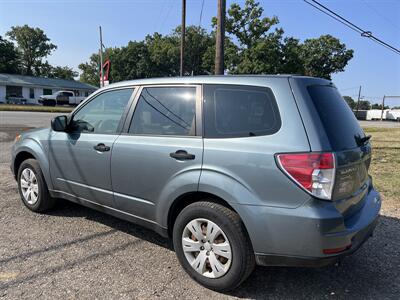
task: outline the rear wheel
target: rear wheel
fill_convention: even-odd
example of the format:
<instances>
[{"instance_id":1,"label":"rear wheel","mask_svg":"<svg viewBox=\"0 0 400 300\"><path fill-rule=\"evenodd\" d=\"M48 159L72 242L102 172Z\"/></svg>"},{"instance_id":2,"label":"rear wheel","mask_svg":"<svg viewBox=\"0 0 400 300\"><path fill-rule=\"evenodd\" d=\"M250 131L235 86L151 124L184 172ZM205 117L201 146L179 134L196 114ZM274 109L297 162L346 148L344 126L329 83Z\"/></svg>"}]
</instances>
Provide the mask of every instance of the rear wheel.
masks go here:
<instances>
[{"instance_id":1,"label":"rear wheel","mask_svg":"<svg viewBox=\"0 0 400 300\"><path fill-rule=\"evenodd\" d=\"M34 159L27 159L20 165L17 178L18 180L18 187L21 199L25 206L31 210L37 212L43 212L50 209L54 206L54 199L50 195L38 162Z\"/></svg>"},{"instance_id":2,"label":"rear wheel","mask_svg":"<svg viewBox=\"0 0 400 300\"><path fill-rule=\"evenodd\" d=\"M43 106L52 106L52 107L56 106L56 101L54 100L46 100L48 101L43 101Z\"/></svg>"},{"instance_id":3,"label":"rear wheel","mask_svg":"<svg viewBox=\"0 0 400 300\"><path fill-rule=\"evenodd\" d=\"M174 247L178 258L185 271L196 281L208 288L219 291L226 291L234 289L242 283L251 273L254 268L255 264L254 254L246 231L243 223L238 215L230 209L219 204L203 201L205 202L197 202L186 207L178 216L173 229L173 237Z\"/></svg>"}]
</instances>

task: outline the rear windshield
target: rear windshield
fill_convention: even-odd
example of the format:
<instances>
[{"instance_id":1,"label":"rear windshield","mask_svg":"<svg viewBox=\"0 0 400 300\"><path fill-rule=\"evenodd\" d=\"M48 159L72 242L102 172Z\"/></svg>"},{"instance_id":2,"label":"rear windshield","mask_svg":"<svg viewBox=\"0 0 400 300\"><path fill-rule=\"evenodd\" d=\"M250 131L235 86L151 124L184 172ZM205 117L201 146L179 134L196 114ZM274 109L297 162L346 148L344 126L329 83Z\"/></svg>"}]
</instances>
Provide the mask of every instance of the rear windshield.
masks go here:
<instances>
[{"instance_id":1,"label":"rear windshield","mask_svg":"<svg viewBox=\"0 0 400 300\"><path fill-rule=\"evenodd\" d=\"M275 98L270 88L263 87L232 85L205 85L204 88L204 133L205 137L212 138L246 137L272 134L278 131L281 125L279 113Z\"/></svg>"},{"instance_id":2,"label":"rear windshield","mask_svg":"<svg viewBox=\"0 0 400 300\"><path fill-rule=\"evenodd\" d=\"M358 146L359 139L365 136L365 135L352 111L335 87L329 86L318 85L314 86L309 86L308 90L316 109L318 112L331 145L332 150L337 151L354 148Z\"/></svg>"}]
</instances>

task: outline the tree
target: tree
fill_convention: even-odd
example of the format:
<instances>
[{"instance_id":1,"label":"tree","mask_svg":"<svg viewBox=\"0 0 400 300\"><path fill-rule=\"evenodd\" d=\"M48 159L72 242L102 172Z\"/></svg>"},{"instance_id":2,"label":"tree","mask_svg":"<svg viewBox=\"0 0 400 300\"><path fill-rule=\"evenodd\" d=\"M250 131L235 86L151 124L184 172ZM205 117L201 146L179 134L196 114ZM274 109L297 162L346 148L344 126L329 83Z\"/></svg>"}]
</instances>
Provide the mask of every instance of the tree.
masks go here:
<instances>
[{"instance_id":1,"label":"tree","mask_svg":"<svg viewBox=\"0 0 400 300\"><path fill-rule=\"evenodd\" d=\"M236 4L232 4L227 16L226 27L228 34L225 38L225 70L232 74L294 73L329 78L333 73L342 71L354 53L337 39L328 35L302 42L294 37L285 37L283 29L278 27L279 21L277 17L263 17L263 10L259 3L252 0L247 0L243 8ZM105 54L111 61L111 76L114 81L151 77L175 76L179 75L180 43L181 28L178 26L171 34L163 35L156 33L147 36L141 41L130 41L127 46L107 49ZM213 74L215 58L215 29L216 21L215 17L212 21L214 27L211 33L197 26L188 26L186 30L186 49L184 58L186 75ZM81 81L97 85L99 81L99 60L97 54L93 54L88 62L79 65L81 72Z\"/></svg>"},{"instance_id":2,"label":"tree","mask_svg":"<svg viewBox=\"0 0 400 300\"><path fill-rule=\"evenodd\" d=\"M98 54L92 54L90 57L88 62L83 63L79 64L78 68L81 70L80 79L80 81L96 86L99 86L100 82L99 69L99 63L100 59Z\"/></svg>"},{"instance_id":3,"label":"tree","mask_svg":"<svg viewBox=\"0 0 400 300\"><path fill-rule=\"evenodd\" d=\"M309 39L305 40L301 47L301 57L304 67L305 75L326 78L330 80L331 74L344 71L344 68L353 56L353 50L347 50L345 44L341 43L338 39L330 35L324 35L315 39Z\"/></svg>"},{"instance_id":4,"label":"tree","mask_svg":"<svg viewBox=\"0 0 400 300\"><path fill-rule=\"evenodd\" d=\"M280 22L277 17L267 18L269 17L262 17L263 12L263 8L259 6L259 3L252 0L247 0L243 9L236 3L232 4L228 11L228 15L226 19L226 31L237 39L239 43L237 51L238 58L236 58L237 64L228 69L229 73L240 74L244 74L276 73L280 70L281 50L281 42L284 31L280 28L275 28L273 32L268 32L276 25ZM214 17L213 26L217 23Z\"/></svg>"},{"instance_id":5,"label":"tree","mask_svg":"<svg viewBox=\"0 0 400 300\"><path fill-rule=\"evenodd\" d=\"M360 100L359 105L359 110L369 110L371 107L371 103L369 101L365 100Z\"/></svg>"},{"instance_id":6,"label":"tree","mask_svg":"<svg viewBox=\"0 0 400 300\"><path fill-rule=\"evenodd\" d=\"M229 33L234 35L238 40L241 46L250 49L254 44L271 36L271 33L267 34L267 33L273 26L279 23L278 17L274 16L271 18L265 17L261 18L264 10L259 5L259 3L252 0L247 0L243 9L237 3L233 3L228 11L228 15L226 19L226 31ZM276 34L280 35L280 29L276 29ZM216 24L216 18L212 21Z\"/></svg>"},{"instance_id":7,"label":"tree","mask_svg":"<svg viewBox=\"0 0 400 300\"><path fill-rule=\"evenodd\" d=\"M55 67L49 64L48 61L44 61L46 62L42 62L36 66L38 70L35 70L35 73L40 73L40 77L41 76L48 78L56 78L61 79L74 80L74 77L78 76L78 73L71 68L67 66L62 67L60 66L55 66Z\"/></svg>"},{"instance_id":8,"label":"tree","mask_svg":"<svg viewBox=\"0 0 400 300\"><path fill-rule=\"evenodd\" d=\"M229 34L239 41L239 62L235 68L228 70L231 73L248 73L252 74L273 73L291 73L322 77L330 79L331 74L343 71L348 62L353 57L353 50L347 50L345 45L341 43L338 39L329 35L325 35L314 39L307 39L301 44L299 40L292 37L284 37L284 32L282 28L277 27L279 21L277 17L262 17L263 13L263 9L259 4L253 0L246 0L243 8L236 4L232 4L228 12L226 24L226 29Z\"/></svg>"},{"instance_id":9,"label":"tree","mask_svg":"<svg viewBox=\"0 0 400 300\"><path fill-rule=\"evenodd\" d=\"M343 96L343 98L352 110L356 109L357 104L352 97L348 96Z\"/></svg>"},{"instance_id":10,"label":"tree","mask_svg":"<svg viewBox=\"0 0 400 300\"><path fill-rule=\"evenodd\" d=\"M371 105L371 109L382 109L382 104L375 103ZM389 106L386 105L385 104L384 109L389 109Z\"/></svg>"},{"instance_id":11,"label":"tree","mask_svg":"<svg viewBox=\"0 0 400 300\"><path fill-rule=\"evenodd\" d=\"M52 72L51 77L56 78L71 80L73 80L75 79L73 78L78 76L78 72L75 71L67 66L61 67L62 66L57 66L52 68Z\"/></svg>"},{"instance_id":12,"label":"tree","mask_svg":"<svg viewBox=\"0 0 400 300\"><path fill-rule=\"evenodd\" d=\"M19 73L19 56L17 51L13 43L8 41L4 39L0 36L0 73L11 73L9 74Z\"/></svg>"},{"instance_id":13,"label":"tree","mask_svg":"<svg viewBox=\"0 0 400 300\"><path fill-rule=\"evenodd\" d=\"M180 44L180 27L177 27L170 35L162 35L158 33L151 35L147 35L143 41L130 41L127 46L111 48L106 48L104 57L110 59L111 63L111 77L113 81L117 81L141 78L154 77L179 76ZM196 26L187 26L186 33L185 70L187 70L186 75L210 74L212 72L214 63L214 52L215 38L205 30ZM99 85L99 77L98 73L99 65L99 58L98 54L93 54L88 62L78 65L81 72L80 80L95 85ZM231 51L227 50L227 56L229 59ZM227 49L232 49L232 43L230 43Z\"/></svg>"},{"instance_id":14,"label":"tree","mask_svg":"<svg viewBox=\"0 0 400 300\"><path fill-rule=\"evenodd\" d=\"M23 73L29 75L40 75L41 71L40 66L43 64L42 59L47 57L57 46L51 43L49 39L43 31L39 28L33 28L26 25L22 26L13 26L10 31L5 34L12 40L15 41L17 45L17 49L20 55L22 70Z\"/></svg>"}]
</instances>

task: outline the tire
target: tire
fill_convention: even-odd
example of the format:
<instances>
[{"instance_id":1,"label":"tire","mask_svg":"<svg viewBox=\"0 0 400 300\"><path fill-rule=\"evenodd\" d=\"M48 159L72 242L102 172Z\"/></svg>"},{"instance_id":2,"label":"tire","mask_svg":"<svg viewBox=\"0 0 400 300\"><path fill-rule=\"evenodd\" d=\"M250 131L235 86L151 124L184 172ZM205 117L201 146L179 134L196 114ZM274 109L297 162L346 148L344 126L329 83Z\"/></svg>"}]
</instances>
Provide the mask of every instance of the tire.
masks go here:
<instances>
[{"instance_id":1,"label":"tire","mask_svg":"<svg viewBox=\"0 0 400 300\"><path fill-rule=\"evenodd\" d=\"M52 107L56 106L56 102L53 100L45 100L47 101L43 101L43 106L48 106Z\"/></svg>"},{"instance_id":2,"label":"tire","mask_svg":"<svg viewBox=\"0 0 400 300\"><path fill-rule=\"evenodd\" d=\"M22 162L18 170L17 180L18 184L18 188L20 195L22 201L25 206L32 211L37 212L44 212L50 210L55 205L55 200L50 196L47 185L43 176L42 172L38 163L35 159L28 159ZM27 193L29 187L32 192ZM34 193L36 189L37 193ZM31 176L31 171L33 175Z\"/></svg>"},{"instance_id":3,"label":"tire","mask_svg":"<svg viewBox=\"0 0 400 300\"><path fill-rule=\"evenodd\" d=\"M179 262L190 277L207 288L220 292L224 292L232 290L239 286L252 272L255 266L255 258L251 243L244 225L240 218L235 212L224 206L212 202L204 201L200 201L192 204L184 208L177 218L174 225L173 232L173 243ZM189 230L187 226L189 223L202 232L201 236L198 237L204 238L203 243L194 237L193 231ZM210 225L210 229L217 228L214 232L222 231L221 235L215 234L215 241L208 242L207 240L213 233L204 235ZM198 266L198 272L191 264ZM183 251L183 244L185 244L185 248L190 250ZM221 253L223 245L225 253ZM198 251L191 251L200 247ZM204 261L206 256L204 265L199 261ZM217 263L210 264L217 259ZM200 228L195 226L199 224ZM229 250L231 259L229 259Z\"/></svg>"}]
</instances>

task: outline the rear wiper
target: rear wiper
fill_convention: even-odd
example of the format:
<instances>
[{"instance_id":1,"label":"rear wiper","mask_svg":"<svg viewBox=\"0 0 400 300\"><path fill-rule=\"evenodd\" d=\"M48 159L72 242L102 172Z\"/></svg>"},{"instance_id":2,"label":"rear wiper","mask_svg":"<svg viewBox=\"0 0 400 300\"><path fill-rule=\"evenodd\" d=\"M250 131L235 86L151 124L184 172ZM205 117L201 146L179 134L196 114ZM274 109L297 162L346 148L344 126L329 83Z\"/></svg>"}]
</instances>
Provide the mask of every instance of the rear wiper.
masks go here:
<instances>
[{"instance_id":1,"label":"rear wiper","mask_svg":"<svg viewBox=\"0 0 400 300\"><path fill-rule=\"evenodd\" d=\"M361 138L360 136L355 136L356 141L359 147L360 146L364 145L371 139L371 135L368 135Z\"/></svg>"}]
</instances>

